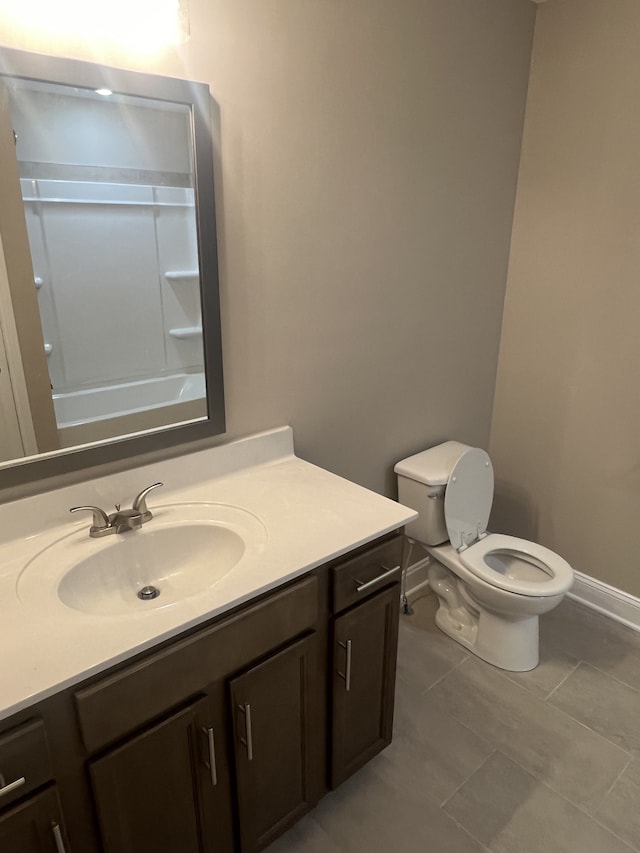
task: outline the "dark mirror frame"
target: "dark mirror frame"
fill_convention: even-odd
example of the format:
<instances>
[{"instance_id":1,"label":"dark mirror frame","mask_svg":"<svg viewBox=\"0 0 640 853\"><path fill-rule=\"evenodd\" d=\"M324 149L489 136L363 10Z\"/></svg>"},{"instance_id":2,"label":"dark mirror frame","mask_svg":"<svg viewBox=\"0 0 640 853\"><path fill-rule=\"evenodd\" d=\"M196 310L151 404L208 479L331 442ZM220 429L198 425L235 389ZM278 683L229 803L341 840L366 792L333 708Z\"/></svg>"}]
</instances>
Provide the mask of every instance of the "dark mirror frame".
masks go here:
<instances>
[{"instance_id":1,"label":"dark mirror frame","mask_svg":"<svg viewBox=\"0 0 640 853\"><path fill-rule=\"evenodd\" d=\"M84 88L98 88L106 83L114 92L187 105L191 109L195 184L195 196L205 371L207 395L207 419L183 425L173 426L128 438L115 438L111 441L86 447L25 458L0 469L0 489L14 487L164 449L225 433L225 422L215 205L210 93L208 85L159 75L128 71L82 61L42 55L0 46L0 75L58 83Z\"/></svg>"}]
</instances>

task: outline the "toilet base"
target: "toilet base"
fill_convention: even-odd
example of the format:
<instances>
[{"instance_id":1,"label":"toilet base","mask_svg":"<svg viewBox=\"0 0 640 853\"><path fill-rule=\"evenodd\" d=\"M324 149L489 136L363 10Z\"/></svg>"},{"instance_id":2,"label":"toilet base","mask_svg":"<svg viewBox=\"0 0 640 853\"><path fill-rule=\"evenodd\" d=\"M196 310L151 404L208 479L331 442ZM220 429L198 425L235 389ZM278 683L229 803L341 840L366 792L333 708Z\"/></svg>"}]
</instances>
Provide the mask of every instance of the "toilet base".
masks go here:
<instances>
[{"instance_id":1,"label":"toilet base","mask_svg":"<svg viewBox=\"0 0 640 853\"><path fill-rule=\"evenodd\" d=\"M493 613L471 598L461 581L440 565L434 563L429 570L430 586L438 597L440 605L435 618L436 624L443 632L482 659L501 669L517 672L533 670L539 663L539 621L537 615L509 615Z\"/></svg>"},{"instance_id":2,"label":"toilet base","mask_svg":"<svg viewBox=\"0 0 640 853\"><path fill-rule=\"evenodd\" d=\"M480 614L477 626L474 631L464 628L460 629L452 620L449 610L441 605L436 615L436 625L446 634L467 648L478 657L495 666L507 671L522 672L534 669L539 664L538 637L538 617L534 616L514 622L509 622L502 617L485 612Z\"/></svg>"}]
</instances>

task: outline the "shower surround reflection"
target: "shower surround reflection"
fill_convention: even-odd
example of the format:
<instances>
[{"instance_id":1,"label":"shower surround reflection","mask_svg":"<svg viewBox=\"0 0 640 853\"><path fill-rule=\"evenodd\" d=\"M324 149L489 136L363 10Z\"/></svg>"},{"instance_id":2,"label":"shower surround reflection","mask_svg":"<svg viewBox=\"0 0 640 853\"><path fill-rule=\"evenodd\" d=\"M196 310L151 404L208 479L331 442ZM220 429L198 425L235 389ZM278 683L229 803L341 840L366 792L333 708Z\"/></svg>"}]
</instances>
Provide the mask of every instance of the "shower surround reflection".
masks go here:
<instances>
[{"instance_id":1,"label":"shower surround reflection","mask_svg":"<svg viewBox=\"0 0 640 853\"><path fill-rule=\"evenodd\" d=\"M130 96L97 94L94 90L5 77L16 140L16 153L46 357L61 447L68 447L207 416L190 111L186 105Z\"/></svg>"}]
</instances>

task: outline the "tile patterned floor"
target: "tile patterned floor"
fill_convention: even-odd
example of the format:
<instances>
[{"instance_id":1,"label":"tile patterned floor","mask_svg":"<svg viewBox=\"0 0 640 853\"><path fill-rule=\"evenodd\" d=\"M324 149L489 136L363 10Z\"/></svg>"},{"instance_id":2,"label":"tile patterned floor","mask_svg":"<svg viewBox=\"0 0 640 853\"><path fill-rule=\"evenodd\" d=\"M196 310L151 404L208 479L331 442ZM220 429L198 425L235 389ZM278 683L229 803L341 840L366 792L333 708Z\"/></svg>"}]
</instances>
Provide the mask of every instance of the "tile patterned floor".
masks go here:
<instances>
[{"instance_id":1,"label":"tile patterned floor","mask_svg":"<svg viewBox=\"0 0 640 853\"><path fill-rule=\"evenodd\" d=\"M270 853L478 853L629 853L640 851L640 635L570 600L541 619L541 663L534 672L521 674L505 673L479 661L434 626L435 598L427 596L414 602L414 616L401 618L394 740L391 746L336 791L330 794L303 820L268 849Z\"/></svg>"}]
</instances>

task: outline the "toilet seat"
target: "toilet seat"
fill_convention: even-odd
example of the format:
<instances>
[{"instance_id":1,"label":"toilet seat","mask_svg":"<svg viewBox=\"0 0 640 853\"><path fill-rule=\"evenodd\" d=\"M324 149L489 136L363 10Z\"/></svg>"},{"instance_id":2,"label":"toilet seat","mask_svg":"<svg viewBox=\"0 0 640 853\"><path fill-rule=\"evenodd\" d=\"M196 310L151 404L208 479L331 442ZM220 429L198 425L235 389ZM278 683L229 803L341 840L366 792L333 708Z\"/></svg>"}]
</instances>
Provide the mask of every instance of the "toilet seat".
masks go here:
<instances>
[{"instance_id":1,"label":"toilet seat","mask_svg":"<svg viewBox=\"0 0 640 853\"><path fill-rule=\"evenodd\" d=\"M450 542L458 552L460 562L478 578L491 586L519 595L542 597L564 594L571 585L573 577L572 569L566 561L550 549L533 542L508 535L487 533L487 526L493 499L494 480L492 467L488 454L480 448L470 448L458 459L451 472L445 493L444 508L445 521Z\"/></svg>"},{"instance_id":2,"label":"toilet seat","mask_svg":"<svg viewBox=\"0 0 640 853\"><path fill-rule=\"evenodd\" d=\"M473 545L459 552L459 558L463 565L480 579L490 585L512 593L526 596L545 597L563 594L571 587L573 579L573 571L567 562L557 554L544 546L519 538L502 534L488 534ZM521 561L532 567L531 578L516 577L509 573L509 558ZM504 574L497 568L504 561ZM486 561L493 558L494 566ZM540 580L533 579L538 572Z\"/></svg>"}]
</instances>

